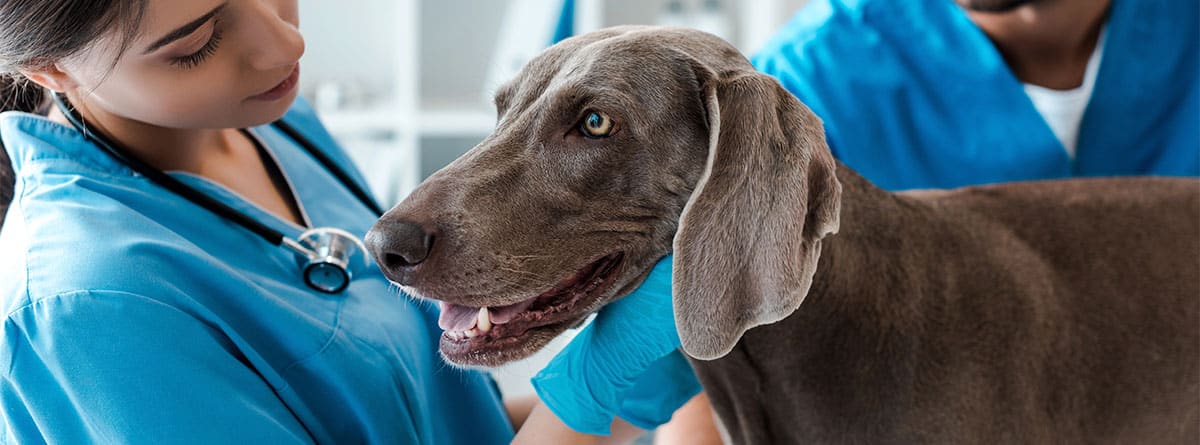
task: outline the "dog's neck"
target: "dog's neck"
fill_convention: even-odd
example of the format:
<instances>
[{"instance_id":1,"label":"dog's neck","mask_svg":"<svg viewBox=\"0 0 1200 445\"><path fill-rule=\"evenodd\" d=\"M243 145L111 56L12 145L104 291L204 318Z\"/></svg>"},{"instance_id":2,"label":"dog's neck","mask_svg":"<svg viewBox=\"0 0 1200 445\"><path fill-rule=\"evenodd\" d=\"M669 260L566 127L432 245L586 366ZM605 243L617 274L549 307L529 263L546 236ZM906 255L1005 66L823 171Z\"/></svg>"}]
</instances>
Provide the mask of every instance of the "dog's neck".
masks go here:
<instances>
[{"instance_id":1,"label":"dog's neck","mask_svg":"<svg viewBox=\"0 0 1200 445\"><path fill-rule=\"evenodd\" d=\"M907 305L894 305L894 299L919 299L920 290L929 283L939 281L933 275L940 274L938 265L930 262L939 248L941 220L925 205L909 198L882 190L839 162L837 175L843 186L839 232L822 240L821 258L808 297L798 310L853 311L861 315L864 310L887 317L905 316L896 310Z\"/></svg>"}]
</instances>

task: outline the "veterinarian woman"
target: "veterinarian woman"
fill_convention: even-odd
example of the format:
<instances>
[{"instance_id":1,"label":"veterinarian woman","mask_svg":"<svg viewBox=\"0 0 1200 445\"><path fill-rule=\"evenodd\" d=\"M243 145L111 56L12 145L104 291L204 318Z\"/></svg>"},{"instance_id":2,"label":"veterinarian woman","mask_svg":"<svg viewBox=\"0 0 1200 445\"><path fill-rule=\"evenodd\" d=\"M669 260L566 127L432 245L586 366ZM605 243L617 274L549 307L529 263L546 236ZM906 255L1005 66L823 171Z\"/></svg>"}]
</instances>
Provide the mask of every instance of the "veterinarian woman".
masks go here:
<instances>
[{"instance_id":1,"label":"veterinarian woman","mask_svg":"<svg viewBox=\"0 0 1200 445\"><path fill-rule=\"evenodd\" d=\"M356 247L353 234L365 234L380 210L365 192L362 179L304 103L295 101L299 59L304 50L294 0L0 0L0 71L14 76L3 83L4 109L25 111L0 114L0 134L15 171L15 195L0 235L0 295L4 318L0 342L0 443L350 443L493 444L509 442L534 403L527 401L506 412L493 383L482 373L451 368L436 355L439 331L434 307L400 296ZM521 436L533 442L591 440L567 430L542 408L525 425L536 430ZM60 92L56 106L44 93Z\"/></svg>"},{"instance_id":2,"label":"veterinarian woman","mask_svg":"<svg viewBox=\"0 0 1200 445\"><path fill-rule=\"evenodd\" d=\"M884 189L945 188L975 184L1082 176L1149 175L1200 176L1200 41L1197 37L1200 6L1196 1L1153 0L813 0L752 59L758 69L772 75L824 120L827 140L836 157ZM549 369L580 368L608 344L615 344L613 354L632 355L626 345L640 344L639 353L650 357L676 355L677 344L652 339L668 339L675 328L670 314L670 280L661 272L639 290L646 320L624 335L641 339L612 341L620 336L598 335L587 356L562 353ZM569 424L599 426L615 414L611 407L623 404L620 390L600 391L616 375L639 376L639 362L625 360L583 386L560 374L544 372L534 379L540 392L560 395L546 404ZM601 316L575 340L579 343L622 324L622 318ZM707 410L702 398L696 406L702 415ZM658 410L674 410L670 404L659 404ZM634 304L629 297L616 304Z\"/></svg>"}]
</instances>

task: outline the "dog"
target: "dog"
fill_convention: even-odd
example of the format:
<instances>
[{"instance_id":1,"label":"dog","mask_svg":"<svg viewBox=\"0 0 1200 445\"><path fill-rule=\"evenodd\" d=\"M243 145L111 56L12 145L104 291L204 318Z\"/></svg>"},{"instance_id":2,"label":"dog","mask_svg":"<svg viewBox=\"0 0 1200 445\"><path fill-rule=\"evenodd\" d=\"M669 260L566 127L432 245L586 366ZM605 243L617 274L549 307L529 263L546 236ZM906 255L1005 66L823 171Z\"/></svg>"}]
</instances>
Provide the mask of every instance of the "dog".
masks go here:
<instances>
[{"instance_id":1,"label":"dog","mask_svg":"<svg viewBox=\"0 0 1200 445\"><path fill-rule=\"evenodd\" d=\"M440 350L448 361L467 366L494 366L528 356L602 306L634 290L658 259L673 251L673 302L678 333L729 443L1200 443L1200 180L1159 178L1077 179L888 193L832 158L818 117L769 77L756 72L738 50L713 35L675 28L618 27L574 37L546 50L496 93L497 127L482 143L440 171L379 220L367 236L369 248L389 279L413 296L439 300L442 307Z\"/></svg>"},{"instance_id":2,"label":"dog","mask_svg":"<svg viewBox=\"0 0 1200 445\"><path fill-rule=\"evenodd\" d=\"M2 144L0 144L0 228L2 228L6 215L8 209L14 197L15 174L8 155Z\"/></svg>"}]
</instances>

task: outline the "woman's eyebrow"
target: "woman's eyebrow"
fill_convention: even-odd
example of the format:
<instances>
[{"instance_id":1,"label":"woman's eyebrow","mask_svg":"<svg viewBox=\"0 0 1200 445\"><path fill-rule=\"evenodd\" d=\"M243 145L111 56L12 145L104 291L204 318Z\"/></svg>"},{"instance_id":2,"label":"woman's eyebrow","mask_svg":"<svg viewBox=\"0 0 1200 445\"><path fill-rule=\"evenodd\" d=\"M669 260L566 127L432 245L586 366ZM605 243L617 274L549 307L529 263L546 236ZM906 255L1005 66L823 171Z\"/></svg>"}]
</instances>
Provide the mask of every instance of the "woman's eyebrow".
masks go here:
<instances>
[{"instance_id":1,"label":"woman's eyebrow","mask_svg":"<svg viewBox=\"0 0 1200 445\"><path fill-rule=\"evenodd\" d=\"M191 34L210 20L227 6L227 2L222 4L200 17L172 31L163 37L154 42L145 50L143 54L148 54L164 46Z\"/></svg>"}]
</instances>

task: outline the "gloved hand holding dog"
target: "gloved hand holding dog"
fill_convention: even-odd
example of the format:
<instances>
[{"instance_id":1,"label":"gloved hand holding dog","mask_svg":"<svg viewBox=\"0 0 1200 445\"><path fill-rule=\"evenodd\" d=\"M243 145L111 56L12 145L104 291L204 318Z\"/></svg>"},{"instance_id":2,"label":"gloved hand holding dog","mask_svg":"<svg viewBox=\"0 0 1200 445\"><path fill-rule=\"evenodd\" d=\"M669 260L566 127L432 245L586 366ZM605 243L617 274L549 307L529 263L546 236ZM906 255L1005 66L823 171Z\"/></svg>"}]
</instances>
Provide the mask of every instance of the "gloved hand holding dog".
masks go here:
<instances>
[{"instance_id":1,"label":"gloved hand holding dog","mask_svg":"<svg viewBox=\"0 0 1200 445\"><path fill-rule=\"evenodd\" d=\"M607 435L615 415L638 427L650 429L667 422L675 411L700 391L700 386L688 362L679 349L680 340L676 329L672 306L671 283L672 256L668 255L659 261L645 280L634 292L606 306L532 381L537 394L556 416L574 430L588 434Z\"/></svg>"}]
</instances>

